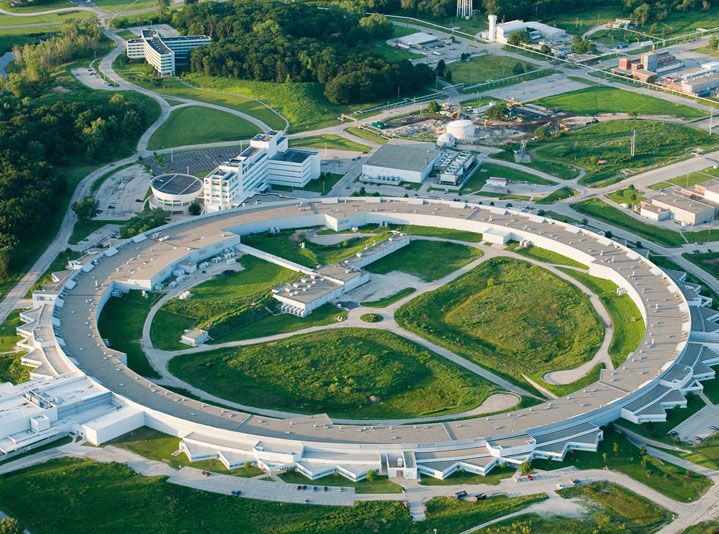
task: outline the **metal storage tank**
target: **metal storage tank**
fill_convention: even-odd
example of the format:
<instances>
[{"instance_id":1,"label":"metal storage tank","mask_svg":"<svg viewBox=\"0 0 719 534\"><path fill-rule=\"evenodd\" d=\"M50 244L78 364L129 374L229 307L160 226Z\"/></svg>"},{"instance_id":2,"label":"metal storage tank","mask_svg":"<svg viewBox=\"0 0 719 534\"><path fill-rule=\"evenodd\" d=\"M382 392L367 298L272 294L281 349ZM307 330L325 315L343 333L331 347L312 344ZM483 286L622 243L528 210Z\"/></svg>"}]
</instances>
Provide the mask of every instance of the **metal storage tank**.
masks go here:
<instances>
[{"instance_id":1,"label":"metal storage tank","mask_svg":"<svg viewBox=\"0 0 719 534\"><path fill-rule=\"evenodd\" d=\"M465 120L456 120L448 123L446 127L446 132L459 140L475 138L475 127L473 121L464 119Z\"/></svg>"}]
</instances>

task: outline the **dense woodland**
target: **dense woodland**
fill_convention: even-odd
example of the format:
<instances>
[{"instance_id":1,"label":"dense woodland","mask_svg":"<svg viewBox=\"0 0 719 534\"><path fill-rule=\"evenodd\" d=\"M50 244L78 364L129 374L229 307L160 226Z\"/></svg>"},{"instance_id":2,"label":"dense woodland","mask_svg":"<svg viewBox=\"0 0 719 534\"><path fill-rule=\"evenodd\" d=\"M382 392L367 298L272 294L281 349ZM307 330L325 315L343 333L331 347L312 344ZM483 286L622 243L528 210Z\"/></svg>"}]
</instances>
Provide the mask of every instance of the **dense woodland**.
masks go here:
<instances>
[{"instance_id":1,"label":"dense woodland","mask_svg":"<svg viewBox=\"0 0 719 534\"><path fill-rule=\"evenodd\" d=\"M278 82L318 82L325 85L325 94L331 102L344 104L377 100L392 96L409 94L434 80L434 72L426 65L412 66L408 60L390 63L373 52L374 43L391 36L392 26L383 15L374 15L361 18L338 7L322 8L305 4L262 3L231 0L226 3L203 3L187 7L173 16L173 24L185 33L210 35L214 41L209 46L199 47L192 52L190 66L192 71L209 75Z\"/></svg>"},{"instance_id":2,"label":"dense woodland","mask_svg":"<svg viewBox=\"0 0 719 534\"><path fill-rule=\"evenodd\" d=\"M83 98L74 95L59 99L50 91L51 98L44 97L52 84L50 68L60 63L86 55L96 46L99 33L94 26L83 23L67 23L60 35L35 46L26 46L19 50L21 57L19 65L13 66L9 78L0 77L0 283L13 272L18 255L17 246L26 239L47 227L49 217L61 207L58 198L66 189L62 167L93 159L103 159L123 145L137 139L146 128L151 119L147 110L134 104L120 93L111 94L99 93Z\"/></svg>"}]
</instances>

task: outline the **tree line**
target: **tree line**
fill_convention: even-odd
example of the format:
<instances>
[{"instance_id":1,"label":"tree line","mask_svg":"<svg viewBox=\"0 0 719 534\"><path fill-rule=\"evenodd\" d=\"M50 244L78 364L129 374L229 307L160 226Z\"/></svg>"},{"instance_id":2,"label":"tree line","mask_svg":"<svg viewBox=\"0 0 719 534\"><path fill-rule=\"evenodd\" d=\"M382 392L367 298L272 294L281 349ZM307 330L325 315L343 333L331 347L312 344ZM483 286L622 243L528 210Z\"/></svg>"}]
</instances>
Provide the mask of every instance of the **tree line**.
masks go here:
<instances>
[{"instance_id":1,"label":"tree line","mask_svg":"<svg viewBox=\"0 0 719 534\"><path fill-rule=\"evenodd\" d=\"M192 71L207 75L276 82L318 82L325 85L325 95L331 102L344 104L376 100L411 93L434 80L434 72L426 65L413 66L409 61L389 62L373 51L375 41L388 39L392 33L392 25L384 16L377 14L363 17L335 6L320 7L304 4L261 3L232 0L225 3L204 3L188 6L173 15L173 24L184 33L209 35L213 41L210 45L197 48L191 54L190 67Z\"/></svg>"}]
</instances>

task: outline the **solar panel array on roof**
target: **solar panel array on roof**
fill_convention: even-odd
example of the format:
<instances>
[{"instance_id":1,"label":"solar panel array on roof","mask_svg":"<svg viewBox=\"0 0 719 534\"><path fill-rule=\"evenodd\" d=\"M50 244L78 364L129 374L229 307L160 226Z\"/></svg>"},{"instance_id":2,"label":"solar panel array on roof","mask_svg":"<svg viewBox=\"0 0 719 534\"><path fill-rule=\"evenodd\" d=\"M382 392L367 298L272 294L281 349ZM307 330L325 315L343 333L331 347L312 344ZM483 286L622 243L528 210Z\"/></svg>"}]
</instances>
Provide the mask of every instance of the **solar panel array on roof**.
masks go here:
<instances>
[{"instance_id":1,"label":"solar panel array on roof","mask_svg":"<svg viewBox=\"0 0 719 534\"><path fill-rule=\"evenodd\" d=\"M156 190L163 193L177 195L194 193L200 190L203 186L203 182L198 178L190 175L179 173L164 174L154 178L151 185Z\"/></svg>"}]
</instances>

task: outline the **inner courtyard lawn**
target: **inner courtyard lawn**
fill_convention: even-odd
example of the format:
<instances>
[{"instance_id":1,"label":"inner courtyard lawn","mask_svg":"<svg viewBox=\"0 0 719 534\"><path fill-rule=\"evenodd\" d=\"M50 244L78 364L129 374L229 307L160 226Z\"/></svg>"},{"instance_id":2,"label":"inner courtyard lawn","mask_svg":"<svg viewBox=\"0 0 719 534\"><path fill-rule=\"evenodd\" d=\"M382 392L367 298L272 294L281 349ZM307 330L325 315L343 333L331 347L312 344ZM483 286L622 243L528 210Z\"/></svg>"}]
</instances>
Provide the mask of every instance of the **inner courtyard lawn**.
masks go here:
<instances>
[{"instance_id":1,"label":"inner courtyard lawn","mask_svg":"<svg viewBox=\"0 0 719 534\"><path fill-rule=\"evenodd\" d=\"M303 233L293 229L273 233L267 232L243 237L243 243L250 246L310 268L314 268L319 265L338 263L374 244L391 236L391 232L383 230L376 234L368 237L348 236L346 240L333 245L324 245L315 243L307 239Z\"/></svg>"},{"instance_id":2,"label":"inner courtyard lawn","mask_svg":"<svg viewBox=\"0 0 719 534\"><path fill-rule=\"evenodd\" d=\"M148 143L148 149L153 150L190 145L248 139L260 132L259 128L250 122L239 117L219 110L197 106L190 106L174 110L169 117L152 136Z\"/></svg>"},{"instance_id":3,"label":"inner courtyard lawn","mask_svg":"<svg viewBox=\"0 0 719 534\"><path fill-rule=\"evenodd\" d=\"M592 276L586 273L560 267L559 269L577 280L598 296L612 318L613 334L608 352L615 367L622 365L630 353L637 349L644 335L645 329L644 321L638 308L629 295L616 295L618 286L611 281Z\"/></svg>"},{"instance_id":4,"label":"inner courtyard lawn","mask_svg":"<svg viewBox=\"0 0 719 534\"><path fill-rule=\"evenodd\" d=\"M463 412L477 407L497 388L493 384L390 332L355 328L342 328L299 335L279 341L175 357L169 364L170 371L179 378L217 396L251 406L306 413L327 413L333 417L370 418L391 418L424 416Z\"/></svg>"},{"instance_id":5,"label":"inner courtyard lawn","mask_svg":"<svg viewBox=\"0 0 719 534\"><path fill-rule=\"evenodd\" d=\"M483 253L478 249L464 245L444 241L414 240L408 245L366 266L365 269L372 273L385 274L395 271L401 271L415 275L427 282L439 279L447 275L481 257Z\"/></svg>"},{"instance_id":6,"label":"inner courtyard lawn","mask_svg":"<svg viewBox=\"0 0 719 534\"><path fill-rule=\"evenodd\" d=\"M241 498L196 490L167 482L165 476L147 477L135 473L127 466L116 463L101 464L85 459L63 458L54 460L3 476L0 480L0 500L3 504L3 510L35 534L124 534L140 532L177 533L197 533L316 534L392 534L396 533L425 534L436 528L439 532L459 532L473 526L523 509L531 504L546 499L546 494L511 498L500 496L474 503L447 498L436 499L427 503L427 521L411 522L407 509L399 502L360 502L353 506L325 506L272 502Z\"/></svg>"},{"instance_id":7,"label":"inner courtyard lawn","mask_svg":"<svg viewBox=\"0 0 719 534\"><path fill-rule=\"evenodd\" d=\"M178 342L185 329L196 327L207 329L211 337L209 344L258 337L297 330L313 326L333 323L340 317L345 317L346 313L329 304L322 306L305 318L278 313L278 302L271 295L271 288L298 279L298 273L246 254L238 260L244 269L227 275L221 274L192 288L193 297L187 300L173 299L166 302L156 315L151 326L151 339L154 346L163 350L176 350L188 347Z\"/></svg>"},{"instance_id":8,"label":"inner courtyard lawn","mask_svg":"<svg viewBox=\"0 0 719 534\"><path fill-rule=\"evenodd\" d=\"M591 359L601 343L603 336L603 327L587 296L575 286L561 279L542 268L524 261L501 257L491 259L455 280L434 291L422 295L401 307L395 316L401 326L516 381L524 381L523 375L540 376L548 371L573 368Z\"/></svg>"}]
</instances>

